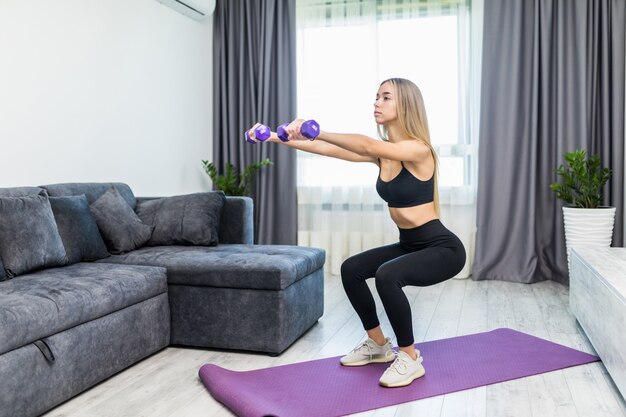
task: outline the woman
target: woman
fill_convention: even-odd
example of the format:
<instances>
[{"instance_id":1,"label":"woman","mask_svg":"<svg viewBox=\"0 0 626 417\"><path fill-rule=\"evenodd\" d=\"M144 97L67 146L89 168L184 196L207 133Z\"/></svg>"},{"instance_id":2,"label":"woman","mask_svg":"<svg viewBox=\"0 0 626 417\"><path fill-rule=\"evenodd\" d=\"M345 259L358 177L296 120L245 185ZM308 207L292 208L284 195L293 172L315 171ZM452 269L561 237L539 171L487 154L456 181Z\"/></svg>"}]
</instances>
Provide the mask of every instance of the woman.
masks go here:
<instances>
[{"instance_id":1,"label":"woman","mask_svg":"<svg viewBox=\"0 0 626 417\"><path fill-rule=\"evenodd\" d=\"M410 305L402 289L405 285L428 286L442 282L456 275L464 267L466 256L462 242L440 222L437 189L437 158L431 143L425 108L420 90L414 83L406 79L392 78L380 84L374 105L374 116L382 141L358 134L339 134L322 131L313 142L301 135L300 128L304 120L296 119L285 130L289 135L289 142L283 142L273 132L269 140L309 152L355 162L370 162L380 167L376 186L377 192L388 203L390 216L399 229L399 242L366 251L348 258L341 266L342 280L347 296L362 322L369 338L340 359L343 366L359 366L371 363L393 362L380 378L379 384L386 387L399 387L408 385L425 373L420 353L414 346ZM398 342L399 350L396 355L390 338L384 337L376 312L375 301L365 280L372 277ZM253 131L257 124L247 134L254 140Z\"/></svg>"}]
</instances>

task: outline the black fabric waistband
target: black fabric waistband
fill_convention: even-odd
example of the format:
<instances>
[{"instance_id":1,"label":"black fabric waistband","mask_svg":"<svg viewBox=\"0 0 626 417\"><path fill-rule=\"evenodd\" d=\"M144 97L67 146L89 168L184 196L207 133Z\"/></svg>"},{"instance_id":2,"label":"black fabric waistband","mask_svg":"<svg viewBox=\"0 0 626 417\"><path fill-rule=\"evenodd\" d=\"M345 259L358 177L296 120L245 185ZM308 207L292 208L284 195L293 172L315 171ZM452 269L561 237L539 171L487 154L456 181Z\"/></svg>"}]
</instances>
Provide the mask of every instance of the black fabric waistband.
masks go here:
<instances>
[{"instance_id":1,"label":"black fabric waistband","mask_svg":"<svg viewBox=\"0 0 626 417\"><path fill-rule=\"evenodd\" d=\"M417 250L432 246L444 246L448 247L460 244L458 237L444 226L439 219L434 219L424 224L414 228L407 229L399 228L399 239L401 244L410 250Z\"/></svg>"}]
</instances>

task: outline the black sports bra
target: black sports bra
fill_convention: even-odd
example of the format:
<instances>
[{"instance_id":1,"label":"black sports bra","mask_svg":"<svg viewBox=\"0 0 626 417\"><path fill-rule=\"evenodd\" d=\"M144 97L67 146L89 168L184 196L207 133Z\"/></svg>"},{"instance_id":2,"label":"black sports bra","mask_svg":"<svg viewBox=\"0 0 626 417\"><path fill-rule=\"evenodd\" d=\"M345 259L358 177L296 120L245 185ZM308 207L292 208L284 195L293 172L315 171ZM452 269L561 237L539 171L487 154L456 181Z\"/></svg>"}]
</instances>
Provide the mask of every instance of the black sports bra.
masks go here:
<instances>
[{"instance_id":1,"label":"black sports bra","mask_svg":"<svg viewBox=\"0 0 626 417\"><path fill-rule=\"evenodd\" d=\"M425 181L420 180L413 175L404 165L401 160L402 169L398 175L388 182L383 181L380 177L380 159L379 162L379 175L376 184L376 189L381 198L387 202L389 207L402 208L416 206L434 201L434 174L429 180Z\"/></svg>"}]
</instances>

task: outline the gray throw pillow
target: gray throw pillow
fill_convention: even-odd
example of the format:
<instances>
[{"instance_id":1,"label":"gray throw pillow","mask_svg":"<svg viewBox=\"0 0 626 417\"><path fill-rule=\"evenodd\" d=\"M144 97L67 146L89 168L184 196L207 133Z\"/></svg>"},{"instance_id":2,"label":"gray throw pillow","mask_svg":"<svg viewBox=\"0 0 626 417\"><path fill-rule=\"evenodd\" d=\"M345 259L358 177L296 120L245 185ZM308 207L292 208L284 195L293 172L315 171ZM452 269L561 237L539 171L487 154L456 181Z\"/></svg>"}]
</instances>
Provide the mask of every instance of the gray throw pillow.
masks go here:
<instances>
[{"instance_id":1,"label":"gray throw pillow","mask_svg":"<svg viewBox=\"0 0 626 417\"><path fill-rule=\"evenodd\" d=\"M4 269L4 266L2 262L2 259L0 259L0 281L4 281L4 280L8 279L8 278Z\"/></svg>"},{"instance_id":2,"label":"gray throw pillow","mask_svg":"<svg viewBox=\"0 0 626 417\"><path fill-rule=\"evenodd\" d=\"M218 244L218 233L221 216L225 201L225 194L221 191L211 191L156 199L138 202L136 212L143 222L154 226L154 230L150 239L146 244L150 246L169 245L195 245L214 246Z\"/></svg>"},{"instance_id":3,"label":"gray throw pillow","mask_svg":"<svg viewBox=\"0 0 626 417\"><path fill-rule=\"evenodd\" d=\"M121 254L135 249L144 245L151 237L153 226L144 224L131 207L115 188L112 187L89 206L94 215L95 219L104 241L110 252L114 254Z\"/></svg>"},{"instance_id":4,"label":"gray throw pillow","mask_svg":"<svg viewBox=\"0 0 626 417\"><path fill-rule=\"evenodd\" d=\"M54 217L47 194L43 190L40 194L20 197L0 197L0 253L7 276L12 277L34 270L49 267L65 265L66 261L66 253Z\"/></svg>"},{"instance_id":5,"label":"gray throw pillow","mask_svg":"<svg viewBox=\"0 0 626 417\"><path fill-rule=\"evenodd\" d=\"M50 202L57 226L65 248L69 265L83 261L88 262L108 257L110 255L104 242L100 234L96 221L90 210L86 196L83 194L75 196L49 197Z\"/></svg>"}]
</instances>

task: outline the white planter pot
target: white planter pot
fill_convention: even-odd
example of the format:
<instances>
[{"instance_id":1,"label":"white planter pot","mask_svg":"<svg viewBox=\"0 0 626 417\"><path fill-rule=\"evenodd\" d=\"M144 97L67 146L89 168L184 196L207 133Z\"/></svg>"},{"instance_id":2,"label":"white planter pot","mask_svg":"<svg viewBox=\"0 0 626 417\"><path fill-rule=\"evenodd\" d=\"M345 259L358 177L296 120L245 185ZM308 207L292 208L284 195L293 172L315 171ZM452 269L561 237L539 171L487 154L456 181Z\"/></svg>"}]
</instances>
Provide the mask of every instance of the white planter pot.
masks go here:
<instances>
[{"instance_id":1,"label":"white planter pot","mask_svg":"<svg viewBox=\"0 0 626 417\"><path fill-rule=\"evenodd\" d=\"M563 207L565 233L568 263L568 270L569 266L570 251L572 247L607 247L611 246L616 208L612 207L592 208L579 208Z\"/></svg>"}]
</instances>

